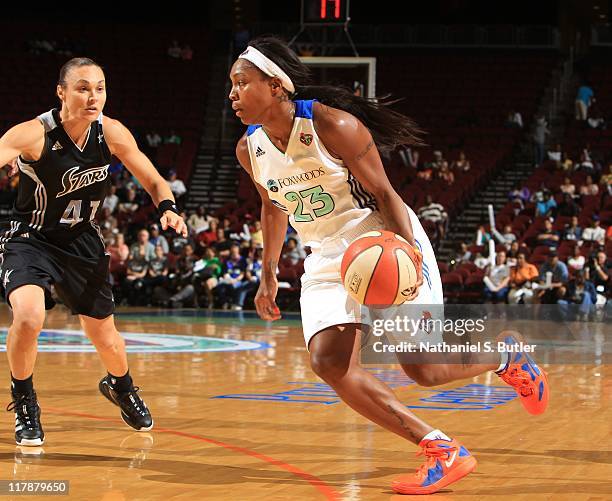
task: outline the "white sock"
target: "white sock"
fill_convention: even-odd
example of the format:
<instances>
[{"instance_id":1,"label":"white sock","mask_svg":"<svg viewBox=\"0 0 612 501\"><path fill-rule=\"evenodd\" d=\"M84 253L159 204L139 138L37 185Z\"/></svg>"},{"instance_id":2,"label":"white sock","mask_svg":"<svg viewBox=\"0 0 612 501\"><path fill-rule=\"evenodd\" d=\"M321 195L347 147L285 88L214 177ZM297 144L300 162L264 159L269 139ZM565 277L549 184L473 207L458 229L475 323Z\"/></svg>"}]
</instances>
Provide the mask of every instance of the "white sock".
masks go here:
<instances>
[{"instance_id":1,"label":"white sock","mask_svg":"<svg viewBox=\"0 0 612 501\"><path fill-rule=\"evenodd\" d=\"M510 360L510 353L508 352L501 352L500 355L501 362L499 367L494 372L499 373L505 369L508 364Z\"/></svg>"},{"instance_id":2,"label":"white sock","mask_svg":"<svg viewBox=\"0 0 612 501\"><path fill-rule=\"evenodd\" d=\"M440 439L445 440L450 442L451 440L450 438L441 431L439 429L435 429L430 432L426 435L424 436L422 440L436 440Z\"/></svg>"}]
</instances>

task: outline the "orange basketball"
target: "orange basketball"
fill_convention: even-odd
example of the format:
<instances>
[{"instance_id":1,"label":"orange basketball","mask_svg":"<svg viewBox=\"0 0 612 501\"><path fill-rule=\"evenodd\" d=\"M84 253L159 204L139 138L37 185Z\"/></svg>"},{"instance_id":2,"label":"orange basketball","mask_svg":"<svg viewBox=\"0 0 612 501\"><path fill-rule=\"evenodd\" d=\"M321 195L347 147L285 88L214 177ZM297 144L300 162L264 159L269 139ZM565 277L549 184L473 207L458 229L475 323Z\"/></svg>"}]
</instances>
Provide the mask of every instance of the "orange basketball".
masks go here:
<instances>
[{"instance_id":1,"label":"orange basketball","mask_svg":"<svg viewBox=\"0 0 612 501\"><path fill-rule=\"evenodd\" d=\"M365 305L396 305L404 303L408 295L407 291L417 285L419 260L412 246L401 236L389 231L380 230L365 233L350 244L344 254L341 265L341 276L345 289L358 303Z\"/></svg>"}]
</instances>

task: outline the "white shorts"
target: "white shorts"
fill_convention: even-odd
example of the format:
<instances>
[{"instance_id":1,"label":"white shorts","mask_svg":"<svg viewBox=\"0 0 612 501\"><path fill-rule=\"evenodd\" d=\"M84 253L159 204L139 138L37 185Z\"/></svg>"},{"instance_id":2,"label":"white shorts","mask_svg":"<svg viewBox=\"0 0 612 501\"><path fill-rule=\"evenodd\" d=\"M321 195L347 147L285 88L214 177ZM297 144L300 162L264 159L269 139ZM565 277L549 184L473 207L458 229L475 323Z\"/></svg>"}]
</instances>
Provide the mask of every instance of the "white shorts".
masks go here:
<instances>
[{"instance_id":1,"label":"white shorts","mask_svg":"<svg viewBox=\"0 0 612 501\"><path fill-rule=\"evenodd\" d=\"M334 325L354 323L362 323L362 306L349 296L342 283L340 269L344 252L351 242L364 233L370 231L385 228L380 213L374 212L354 229L337 237L325 241L319 249L314 249L304 262L305 272L301 278L301 296L300 300L303 331L307 348L312 337L323 329ZM416 242L423 255L423 274L424 282L416 299L410 302L410 305L443 305L443 296L442 285L435 255L429 239L415 213L407 207Z\"/></svg>"}]
</instances>

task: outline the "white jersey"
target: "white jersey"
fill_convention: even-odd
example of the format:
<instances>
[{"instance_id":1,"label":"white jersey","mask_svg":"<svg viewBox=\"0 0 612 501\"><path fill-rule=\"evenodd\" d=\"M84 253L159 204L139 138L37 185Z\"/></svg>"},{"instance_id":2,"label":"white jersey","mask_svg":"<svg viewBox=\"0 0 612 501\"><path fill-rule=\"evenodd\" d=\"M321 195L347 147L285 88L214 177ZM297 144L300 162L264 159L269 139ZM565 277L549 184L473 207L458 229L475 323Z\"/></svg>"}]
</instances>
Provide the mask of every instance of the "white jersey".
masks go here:
<instances>
[{"instance_id":1,"label":"white jersey","mask_svg":"<svg viewBox=\"0 0 612 501\"><path fill-rule=\"evenodd\" d=\"M324 239L334 237L353 229L368 217L376 208L375 198L362 187L342 161L331 156L315 131L313 120L313 100L299 100L294 102L296 107L293 127L285 153L281 152L271 141L261 125L248 126L247 139L254 180L267 190L268 196L274 205L289 215L290 224L297 232L303 244L312 248L319 248Z\"/></svg>"}]
</instances>

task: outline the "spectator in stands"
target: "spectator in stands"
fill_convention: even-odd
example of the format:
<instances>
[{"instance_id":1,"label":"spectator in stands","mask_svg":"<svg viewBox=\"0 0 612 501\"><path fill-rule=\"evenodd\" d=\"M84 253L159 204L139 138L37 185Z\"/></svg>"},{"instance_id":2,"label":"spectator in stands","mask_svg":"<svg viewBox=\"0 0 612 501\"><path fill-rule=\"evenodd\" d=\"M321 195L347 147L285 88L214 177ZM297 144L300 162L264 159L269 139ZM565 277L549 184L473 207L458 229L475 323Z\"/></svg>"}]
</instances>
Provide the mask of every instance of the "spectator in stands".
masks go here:
<instances>
[{"instance_id":1,"label":"spectator in stands","mask_svg":"<svg viewBox=\"0 0 612 501\"><path fill-rule=\"evenodd\" d=\"M549 191L543 191L543 199L536 203L536 209L535 213L536 217L540 216L553 217L556 213L557 205L555 200Z\"/></svg>"},{"instance_id":2,"label":"spectator in stands","mask_svg":"<svg viewBox=\"0 0 612 501\"><path fill-rule=\"evenodd\" d=\"M417 168L417 177L426 181L430 181L433 179L434 171L432 165L432 163L429 163L425 164L420 164Z\"/></svg>"},{"instance_id":3,"label":"spectator in stands","mask_svg":"<svg viewBox=\"0 0 612 501\"><path fill-rule=\"evenodd\" d=\"M118 224L117 220L111 213L110 209L103 207L100 212L98 217L99 219L98 224L102 232L105 237L113 234L118 232Z\"/></svg>"},{"instance_id":4,"label":"spectator in stands","mask_svg":"<svg viewBox=\"0 0 612 501\"><path fill-rule=\"evenodd\" d=\"M246 260L240 255L240 248L238 244L232 243L230 247L228 259L224 261L223 274L219 280L218 289L218 294L223 308L226 309L230 304L234 307L231 309L243 309L234 302L237 298L237 289L244 285L246 268Z\"/></svg>"},{"instance_id":5,"label":"spectator in stands","mask_svg":"<svg viewBox=\"0 0 612 501\"><path fill-rule=\"evenodd\" d=\"M506 126L512 128L522 128L523 126L523 122L521 114L517 111L516 110L512 110L508 113L506 121Z\"/></svg>"},{"instance_id":6,"label":"spectator in stands","mask_svg":"<svg viewBox=\"0 0 612 501\"><path fill-rule=\"evenodd\" d=\"M119 203L119 199L116 193L118 188L113 184L111 184L109 193L106 197L102 205L102 209L108 208L111 214L114 213Z\"/></svg>"},{"instance_id":7,"label":"spectator in stands","mask_svg":"<svg viewBox=\"0 0 612 501\"><path fill-rule=\"evenodd\" d=\"M478 251L473 261L474 265L483 270L492 263L489 257L485 257L480 251Z\"/></svg>"},{"instance_id":8,"label":"spectator in stands","mask_svg":"<svg viewBox=\"0 0 612 501\"><path fill-rule=\"evenodd\" d=\"M443 161L442 165L438 174L439 178L448 186L452 186L455 181L455 177L453 173L450 169L447 161Z\"/></svg>"},{"instance_id":9,"label":"spectator in stands","mask_svg":"<svg viewBox=\"0 0 612 501\"><path fill-rule=\"evenodd\" d=\"M567 225L564 231L564 235L563 240L570 240L581 241L583 229L579 225L578 218L577 216L573 216L569 225Z\"/></svg>"},{"instance_id":10,"label":"spectator in stands","mask_svg":"<svg viewBox=\"0 0 612 501\"><path fill-rule=\"evenodd\" d=\"M581 253L580 246L576 245L573 250L573 254L568 258L567 263L569 268L573 270L578 271L583 270L586 261L585 257Z\"/></svg>"},{"instance_id":11,"label":"spectator in stands","mask_svg":"<svg viewBox=\"0 0 612 501\"><path fill-rule=\"evenodd\" d=\"M560 168L562 159L562 149L560 144L557 144L554 150L549 150L547 153L548 159L554 162L557 168Z\"/></svg>"},{"instance_id":12,"label":"spectator in stands","mask_svg":"<svg viewBox=\"0 0 612 501\"><path fill-rule=\"evenodd\" d=\"M546 140L546 136L550 134L550 130L548 129L545 117L537 117L536 124L533 136L534 146L535 152L534 157L535 161L535 165L538 166L543 162L544 158L544 151Z\"/></svg>"},{"instance_id":13,"label":"spectator in stands","mask_svg":"<svg viewBox=\"0 0 612 501\"><path fill-rule=\"evenodd\" d=\"M560 185L560 191L565 194L567 194L573 197L575 196L576 192L576 188L569 177L565 177L563 184Z\"/></svg>"},{"instance_id":14,"label":"spectator in stands","mask_svg":"<svg viewBox=\"0 0 612 501\"><path fill-rule=\"evenodd\" d=\"M512 243L518 239L512 230L512 226L508 224L504 226L504 234L500 233L496 228L492 228L493 235L498 242L506 247L506 249L510 249Z\"/></svg>"},{"instance_id":15,"label":"spectator in stands","mask_svg":"<svg viewBox=\"0 0 612 501\"><path fill-rule=\"evenodd\" d=\"M575 304L580 305L579 311L583 319L587 320L592 305L596 304L597 300L597 293L594 285L591 281L585 280L585 272L579 271L569 283L564 297L558 300L559 305L564 305Z\"/></svg>"},{"instance_id":16,"label":"spectator in stands","mask_svg":"<svg viewBox=\"0 0 612 501\"><path fill-rule=\"evenodd\" d=\"M289 237L286 242L284 250L282 253L282 259L290 261L292 265L296 264L301 260L306 259L306 254L304 249L296 238L293 237Z\"/></svg>"},{"instance_id":17,"label":"spectator in stands","mask_svg":"<svg viewBox=\"0 0 612 501\"><path fill-rule=\"evenodd\" d=\"M226 231L222 228L216 228L217 236L216 241L212 244L218 256L221 258L227 257L229 255L231 246L234 243L226 237Z\"/></svg>"},{"instance_id":18,"label":"spectator in stands","mask_svg":"<svg viewBox=\"0 0 612 501\"><path fill-rule=\"evenodd\" d=\"M490 301L496 303L500 301L505 302L509 289L510 273L510 269L506 262L506 253L503 251L499 251L496 256L496 262L494 266L488 265L486 275L484 278L485 290L485 297Z\"/></svg>"},{"instance_id":19,"label":"spectator in stands","mask_svg":"<svg viewBox=\"0 0 612 501\"><path fill-rule=\"evenodd\" d=\"M159 224L155 223L150 226L150 236L149 240L152 245L156 247L159 246L162 248L165 257L169 252L169 245L167 240L164 235L160 234L160 229Z\"/></svg>"},{"instance_id":20,"label":"spectator in stands","mask_svg":"<svg viewBox=\"0 0 612 501\"><path fill-rule=\"evenodd\" d=\"M195 295L195 288L193 284L195 263L197 260L192 244L187 243L183 247L180 255L176 263L176 274L174 278L174 286L175 292L168 300L170 304L173 308L180 307L189 302L195 306L197 302Z\"/></svg>"},{"instance_id":21,"label":"spectator in stands","mask_svg":"<svg viewBox=\"0 0 612 501\"><path fill-rule=\"evenodd\" d=\"M566 152L564 152L562 156L562 160L561 165L562 170L567 172L572 171L574 167L574 163Z\"/></svg>"},{"instance_id":22,"label":"spectator in stands","mask_svg":"<svg viewBox=\"0 0 612 501\"><path fill-rule=\"evenodd\" d=\"M124 289L126 293L127 301L129 305L138 305L139 301L137 299L144 286L144 280L143 280L147 273L148 266L144 248L132 247L127 265L127 272L124 284Z\"/></svg>"},{"instance_id":23,"label":"spectator in stands","mask_svg":"<svg viewBox=\"0 0 612 501\"><path fill-rule=\"evenodd\" d=\"M263 248L263 235L261 221L257 219L254 223L254 230L251 231L251 242L258 248Z\"/></svg>"},{"instance_id":24,"label":"spectator in stands","mask_svg":"<svg viewBox=\"0 0 612 501\"><path fill-rule=\"evenodd\" d=\"M186 44L181 50L181 59L185 61L191 61L193 58L193 50L189 44Z\"/></svg>"},{"instance_id":25,"label":"spectator in stands","mask_svg":"<svg viewBox=\"0 0 612 501\"><path fill-rule=\"evenodd\" d=\"M556 214L559 216L571 217L579 215L581 209L580 208L570 194L564 193L562 201L559 205L557 209Z\"/></svg>"},{"instance_id":26,"label":"spectator in stands","mask_svg":"<svg viewBox=\"0 0 612 501\"><path fill-rule=\"evenodd\" d=\"M169 135L164 138L164 144L173 144L180 145L182 142L182 137L178 135L174 129L170 129Z\"/></svg>"},{"instance_id":27,"label":"spectator in stands","mask_svg":"<svg viewBox=\"0 0 612 501\"><path fill-rule=\"evenodd\" d=\"M217 235L218 223L216 219L210 221L208 229L197 234L196 240L202 249L213 245L217 240Z\"/></svg>"},{"instance_id":28,"label":"spectator in stands","mask_svg":"<svg viewBox=\"0 0 612 501\"><path fill-rule=\"evenodd\" d=\"M556 304L558 300L563 298L566 294L569 277L569 273L566 264L560 261L556 251L552 251L549 255L547 259L540 268L539 277L539 288L537 292L537 297L542 304ZM550 279L547 277L550 273Z\"/></svg>"},{"instance_id":29,"label":"spectator in stands","mask_svg":"<svg viewBox=\"0 0 612 501\"><path fill-rule=\"evenodd\" d=\"M418 210L418 218L435 223L439 239L444 237L448 216L444 208L441 204L434 202L431 195L426 195L426 204Z\"/></svg>"},{"instance_id":30,"label":"spectator in stands","mask_svg":"<svg viewBox=\"0 0 612 501\"><path fill-rule=\"evenodd\" d=\"M522 186L524 187L514 189L509 193L508 198L511 202L516 202L520 205L521 209L524 208L526 203L530 201L531 195L529 188Z\"/></svg>"},{"instance_id":31,"label":"spectator in stands","mask_svg":"<svg viewBox=\"0 0 612 501\"><path fill-rule=\"evenodd\" d=\"M188 219L188 224L193 230L196 234L208 230L210 226L210 223L213 218L208 214L206 209L203 205L199 205L195 212Z\"/></svg>"},{"instance_id":32,"label":"spectator in stands","mask_svg":"<svg viewBox=\"0 0 612 501\"><path fill-rule=\"evenodd\" d=\"M583 121L587 120L588 116L588 112L589 108L595 100L593 89L586 83L585 83L579 87L576 98L575 102L576 116L576 120Z\"/></svg>"},{"instance_id":33,"label":"spectator in stands","mask_svg":"<svg viewBox=\"0 0 612 501\"><path fill-rule=\"evenodd\" d=\"M235 289L235 295L233 310L242 310L244 307L244 303L247 296L251 291L256 290L260 282L263 263L262 258L262 249L256 249L253 259L247 259L247 266L245 272L245 277L241 285Z\"/></svg>"},{"instance_id":34,"label":"spectator in stands","mask_svg":"<svg viewBox=\"0 0 612 501\"><path fill-rule=\"evenodd\" d=\"M600 227L600 221L599 216L593 214L590 228L585 228L582 234L582 239L585 241L594 241L601 245L604 245L606 233L604 229Z\"/></svg>"},{"instance_id":35,"label":"spectator in stands","mask_svg":"<svg viewBox=\"0 0 612 501\"><path fill-rule=\"evenodd\" d=\"M491 234L486 230L485 225L482 224L478 226L476 237L475 244L480 246L483 245L487 245L488 243L492 238Z\"/></svg>"},{"instance_id":36,"label":"spectator in stands","mask_svg":"<svg viewBox=\"0 0 612 501\"><path fill-rule=\"evenodd\" d=\"M452 163L451 169L457 172L468 172L471 167L470 161L468 160L464 151L460 151L458 159Z\"/></svg>"},{"instance_id":37,"label":"spectator in stands","mask_svg":"<svg viewBox=\"0 0 612 501\"><path fill-rule=\"evenodd\" d=\"M162 144L162 139L158 132L154 130L147 132L146 137L145 135L147 145L150 149L155 150Z\"/></svg>"},{"instance_id":38,"label":"spectator in stands","mask_svg":"<svg viewBox=\"0 0 612 501\"><path fill-rule=\"evenodd\" d=\"M525 252L519 252L517 258L517 262L516 266L512 267L510 274L510 290L508 294L508 304L515 304L523 303L527 304L533 302L534 291L532 289L532 282L538 278L539 274L537 269L533 264L527 263Z\"/></svg>"},{"instance_id":39,"label":"spectator in stands","mask_svg":"<svg viewBox=\"0 0 612 501\"><path fill-rule=\"evenodd\" d=\"M438 172L442 167L443 163L446 161L443 156L442 151L438 150L433 151L434 159L431 163L431 167L433 168L434 172Z\"/></svg>"},{"instance_id":40,"label":"spectator in stands","mask_svg":"<svg viewBox=\"0 0 612 501\"><path fill-rule=\"evenodd\" d=\"M397 150L404 167L411 167L418 171L419 167L419 159L420 155L418 150L413 150L410 146L400 145Z\"/></svg>"},{"instance_id":41,"label":"spectator in stands","mask_svg":"<svg viewBox=\"0 0 612 501\"><path fill-rule=\"evenodd\" d=\"M126 271L127 262L129 255L129 249L125 242L123 233L117 233L111 241L110 245L106 247L106 251L110 256L110 271L111 275L122 274Z\"/></svg>"},{"instance_id":42,"label":"spectator in stands","mask_svg":"<svg viewBox=\"0 0 612 501\"><path fill-rule=\"evenodd\" d=\"M593 177L589 174L586 178L585 184L581 185L579 190L579 194L583 196L598 195L599 191L599 186L593 181Z\"/></svg>"},{"instance_id":43,"label":"spectator in stands","mask_svg":"<svg viewBox=\"0 0 612 501\"><path fill-rule=\"evenodd\" d=\"M125 214L127 216L134 214L139 208L139 204L136 198L136 191L132 188L127 188L125 194L126 192L126 199L120 202L118 206L118 211Z\"/></svg>"},{"instance_id":44,"label":"spectator in stands","mask_svg":"<svg viewBox=\"0 0 612 501\"><path fill-rule=\"evenodd\" d=\"M173 40L170 46L168 47L167 52L168 56L172 58L179 59L181 56L181 48L178 42L179 41Z\"/></svg>"},{"instance_id":45,"label":"spectator in stands","mask_svg":"<svg viewBox=\"0 0 612 501\"><path fill-rule=\"evenodd\" d=\"M507 253L507 265L510 267L516 266L517 262L517 257L520 251L520 246L518 240L515 240L511 245L509 250Z\"/></svg>"},{"instance_id":46,"label":"spectator in stands","mask_svg":"<svg viewBox=\"0 0 612 501\"><path fill-rule=\"evenodd\" d=\"M461 265L461 263L470 262L472 257L472 253L469 250L467 243L461 242L460 247L459 245L459 250L454 260L451 260L451 264Z\"/></svg>"},{"instance_id":47,"label":"spectator in stands","mask_svg":"<svg viewBox=\"0 0 612 501\"><path fill-rule=\"evenodd\" d=\"M578 170L583 171L589 174L594 174L595 168L589 148L587 146L581 151L579 163L575 169Z\"/></svg>"},{"instance_id":48,"label":"spectator in stands","mask_svg":"<svg viewBox=\"0 0 612 501\"><path fill-rule=\"evenodd\" d=\"M130 254L137 256L142 256L147 262L155 257L155 246L150 242L149 237L149 232L143 228L138 233L137 238L137 242L132 245L130 249Z\"/></svg>"},{"instance_id":49,"label":"spectator in stands","mask_svg":"<svg viewBox=\"0 0 612 501\"><path fill-rule=\"evenodd\" d=\"M600 183L602 188L602 192L612 196L612 163L610 163L608 167L608 173L601 176Z\"/></svg>"},{"instance_id":50,"label":"spectator in stands","mask_svg":"<svg viewBox=\"0 0 612 501\"><path fill-rule=\"evenodd\" d=\"M546 219L544 222L544 228L541 232L537 237L538 245L547 246L556 249L559 244L560 237L559 233L553 229L553 225L550 219Z\"/></svg>"},{"instance_id":51,"label":"spectator in stands","mask_svg":"<svg viewBox=\"0 0 612 501\"><path fill-rule=\"evenodd\" d=\"M183 200L184 195L186 194L187 190L182 180L177 178L177 174L175 170L171 170L168 174L167 182L170 188L176 199L177 205L181 205Z\"/></svg>"},{"instance_id":52,"label":"spectator in stands","mask_svg":"<svg viewBox=\"0 0 612 501\"><path fill-rule=\"evenodd\" d=\"M596 287L602 287L602 291L608 292L608 284L610 279L611 269L607 259L606 253L603 251L598 251L595 255L590 258L588 264L585 269L585 279L593 282Z\"/></svg>"},{"instance_id":53,"label":"spectator in stands","mask_svg":"<svg viewBox=\"0 0 612 501\"><path fill-rule=\"evenodd\" d=\"M155 287L164 287L168 282L169 266L165 251L161 245L156 245L155 250L155 257L149 261L146 275L144 279L145 296L147 297L147 304L150 304L150 299L153 293Z\"/></svg>"},{"instance_id":54,"label":"spectator in stands","mask_svg":"<svg viewBox=\"0 0 612 501\"><path fill-rule=\"evenodd\" d=\"M217 285L223 270L223 266L216 254L214 248L210 247L206 247L203 258L196 262L194 266L194 270L197 275L196 282L196 291L203 291L206 297L208 309L213 308L214 304L214 299L213 292Z\"/></svg>"}]
</instances>

